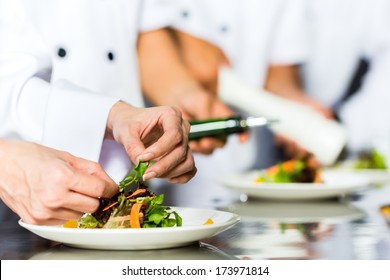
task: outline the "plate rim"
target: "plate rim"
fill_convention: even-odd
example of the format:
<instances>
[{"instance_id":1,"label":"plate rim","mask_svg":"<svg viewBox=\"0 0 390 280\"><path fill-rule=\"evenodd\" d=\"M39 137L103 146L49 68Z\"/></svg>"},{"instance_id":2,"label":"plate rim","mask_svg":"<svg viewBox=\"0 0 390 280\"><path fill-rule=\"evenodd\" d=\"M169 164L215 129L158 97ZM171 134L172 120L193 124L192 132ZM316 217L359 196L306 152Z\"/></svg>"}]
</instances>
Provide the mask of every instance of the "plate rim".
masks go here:
<instances>
[{"instance_id":1,"label":"plate rim","mask_svg":"<svg viewBox=\"0 0 390 280\"><path fill-rule=\"evenodd\" d=\"M171 207L171 209L179 212L182 209L189 211L189 215L196 215L196 211L203 211L211 216L220 214L225 215L229 215L223 221L208 225L201 224L195 225L185 225L181 227L158 228L122 229L93 229L65 228L60 225L37 225L25 223L22 219L18 220L19 225L42 238L63 244L71 247L87 249L102 250L128 250L132 251L143 250L150 250L172 248L182 247L216 235L232 227L236 224L240 222L241 218L238 214L227 211L212 209L199 208Z\"/></svg>"},{"instance_id":2,"label":"plate rim","mask_svg":"<svg viewBox=\"0 0 390 280\"><path fill-rule=\"evenodd\" d=\"M252 197L275 200L289 200L293 201L300 200L316 200L339 196L351 193L370 185L370 181L369 177L363 174L344 174L337 171L324 170L324 175L328 176L333 173L337 176L342 176L354 179L347 182L337 183L267 183L255 182L255 176L264 170L248 170L234 173L227 176L218 178L219 182L228 188L245 194ZM290 197L289 198L285 192L289 192ZM239 184L234 182L241 180Z\"/></svg>"}]
</instances>

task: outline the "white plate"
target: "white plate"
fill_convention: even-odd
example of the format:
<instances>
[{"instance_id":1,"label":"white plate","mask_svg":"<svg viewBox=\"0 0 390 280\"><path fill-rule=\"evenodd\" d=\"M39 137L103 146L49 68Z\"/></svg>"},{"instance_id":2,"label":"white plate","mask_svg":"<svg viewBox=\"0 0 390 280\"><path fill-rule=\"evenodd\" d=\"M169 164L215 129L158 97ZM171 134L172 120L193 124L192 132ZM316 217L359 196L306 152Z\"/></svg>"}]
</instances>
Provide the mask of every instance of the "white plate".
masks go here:
<instances>
[{"instance_id":1,"label":"white plate","mask_svg":"<svg viewBox=\"0 0 390 280\"><path fill-rule=\"evenodd\" d=\"M248 200L247 202L235 203L226 208L227 211L237 214L243 219L268 222L269 221L274 221L288 223L311 223L318 222L337 223L355 220L365 217L367 215L362 210L352 205L345 204L334 201L310 201L306 202L268 201Z\"/></svg>"},{"instance_id":2,"label":"white plate","mask_svg":"<svg viewBox=\"0 0 390 280\"><path fill-rule=\"evenodd\" d=\"M334 170L351 174L361 174L367 176L370 181L370 183L374 184L378 184L389 183L390 181L390 172L389 170L377 169L357 169L353 167L355 165L356 161L351 160L347 160L337 165L336 167L328 169L329 170Z\"/></svg>"},{"instance_id":3,"label":"white plate","mask_svg":"<svg viewBox=\"0 0 390 280\"><path fill-rule=\"evenodd\" d=\"M172 207L172 210L177 212L183 219L183 227L161 228L121 229L88 229L64 228L61 226L43 226L27 224L20 220L19 224L34 233L44 238L54 241L63 243L69 246L90 249L115 250L140 250L169 248L185 246L220 233L233 225L239 221L239 216L235 214L227 212L213 210L189 208ZM202 225L209 217L213 220L215 224L207 225Z\"/></svg>"},{"instance_id":4,"label":"white plate","mask_svg":"<svg viewBox=\"0 0 390 280\"><path fill-rule=\"evenodd\" d=\"M361 174L347 174L343 172L333 171L328 171L322 172L322 176L324 183L259 183L255 181L261 171L254 171L234 174L220 178L220 182L229 188L239 192L244 193L251 197L276 200L302 200L325 199L333 197L342 196L354 192L363 187L367 186L370 182L368 177Z\"/></svg>"}]
</instances>

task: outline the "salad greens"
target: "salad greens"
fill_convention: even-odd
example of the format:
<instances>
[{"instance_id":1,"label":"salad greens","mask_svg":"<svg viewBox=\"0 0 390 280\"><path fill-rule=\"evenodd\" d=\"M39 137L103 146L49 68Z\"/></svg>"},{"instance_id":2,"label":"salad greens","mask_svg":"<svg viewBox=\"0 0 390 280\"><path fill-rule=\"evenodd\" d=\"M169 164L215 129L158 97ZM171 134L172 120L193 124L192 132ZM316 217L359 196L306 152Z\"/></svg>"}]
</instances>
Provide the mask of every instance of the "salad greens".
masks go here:
<instances>
[{"instance_id":1,"label":"salad greens","mask_svg":"<svg viewBox=\"0 0 390 280\"><path fill-rule=\"evenodd\" d=\"M164 194L157 195L149 191L143 182L142 177L150 163L140 162L140 164L134 167L119 184L119 193L112 198L108 199L101 199L101 203L99 208L95 213L89 214L85 214L79 221L79 228L148 228L165 227L182 226L182 219L178 213L174 211L169 207L163 206ZM131 189L137 189L134 191Z\"/></svg>"},{"instance_id":2,"label":"salad greens","mask_svg":"<svg viewBox=\"0 0 390 280\"><path fill-rule=\"evenodd\" d=\"M267 172L264 173L262 177L264 183L265 182L280 183L284 183L297 182L302 172L305 167L305 163L302 161L296 161L296 162L292 170L287 170L283 167L281 163L278 164L278 169L276 173L272 174L267 174Z\"/></svg>"},{"instance_id":3,"label":"salad greens","mask_svg":"<svg viewBox=\"0 0 390 280\"><path fill-rule=\"evenodd\" d=\"M387 169L387 166L385 157L379 153L376 149L372 149L371 151L364 153L361 154L357 160L354 166L355 169Z\"/></svg>"},{"instance_id":4,"label":"salad greens","mask_svg":"<svg viewBox=\"0 0 390 280\"><path fill-rule=\"evenodd\" d=\"M134 184L138 184L142 181L142 177L146 170L149 165L149 162L141 162L136 166L134 166L126 176L119 184L119 192L124 192L125 188L129 187Z\"/></svg>"},{"instance_id":5,"label":"salad greens","mask_svg":"<svg viewBox=\"0 0 390 280\"><path fill-rule=\"evenodd\" d=\"M316 164L312 161L310 157L305 157L301 159L295 159L279 163L268 168L260 173L258 177L256 178L256 182L279 183L316 183L321 182L320 175L319 171Z\"/></svg>"}]
</instances>

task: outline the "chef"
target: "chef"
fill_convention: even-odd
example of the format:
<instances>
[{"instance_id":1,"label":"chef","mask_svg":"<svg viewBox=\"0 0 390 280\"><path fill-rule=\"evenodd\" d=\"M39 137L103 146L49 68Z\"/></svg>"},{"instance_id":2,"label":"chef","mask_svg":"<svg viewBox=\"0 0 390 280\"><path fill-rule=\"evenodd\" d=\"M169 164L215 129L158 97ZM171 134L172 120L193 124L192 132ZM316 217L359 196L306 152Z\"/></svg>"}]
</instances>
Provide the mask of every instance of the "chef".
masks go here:
<instances>
[{"instance_id":1,"label":"chef","mask_svg":"<svg viewBox=\"0 0 390 280\"><path fill-rule=\"evenodd\" d=\"M390 33L388 29L390 25L390 0L346 0L342 1L332 0L314 0L307 2L307 16L309 31L310 44L308 60L304 65L303 69L305 88L310 97L334 110L336 114L348 130L349 138L348 146L351 152L357 152L369 149L374 145L383 145L377 141L388 143L390 139L389 111L390 97L389 91L390 83L388 76L390 72Z\"/></svg>"},{"instance_id":2,"label":"chef","mask_svg":"<svg viewBox=\"0 0 390 280\"><path fill-rule=\"evenodd\" d=\"M302 26L303 22L304 2L300 0L289 1L281 0L274 1L260 0L249 0L245 1L231 0L196 1L186 0L179 0L180 9L178 18L173 26L178 32L179 39L182 35L197 38L213 45L220 49L226 58L216 59L216 63L228 64L250 85L258 88L263 87L266 79L269 63L278 66L299 64L305 58L306 50L305 32ZM191 182L198 187L207 186L207 193L214 191L216 199L220 199L227 192L216 183L217 178L233 172L242 171L253 167L260 156L263 160L274 155L267 155L267 149L263 150L264 154L257 154L256 145L264 145L265 140L264 135L257 141L257 136L254 132L246 143L240 143L239 138L234 136L229 137L227 145L223 149L215 151L211 156L196 155L198 170L197 177ZM201 55L194 55L196 50L193 48L183 52L193 55L193 59L189 58L188 61L193 61L195 65L202 67ZM210 71L206 62L206 67L198 71L201 76ZM188 188L178 191L180 197L186 197L179 192L186 192ZM181 41L182 47L187 47L186 41ZM212 51L215 55L219 55L217 51ZM207 81L203 84L214 84Z\"/></svg>"},{"instance_id":3,"label":"chef","mask_svg":"<svg viewBox=\"0 0 390 280\"><path fill-rule=\"evenodd\" d=\"M136 56L136 46L138 34L160 29L168 25L175 9L172 1L166 0L126 1L66 0L14 1L2 0L0 10L1 15L0 34L0 84L1 88L0 113L1 122L0 135L10 139L22 139L42 144L57 149L67 151L77 156L101 163L103 167L116 182L120 181L131 167L131 162L124 148L117 142L124 142L123 135L117 127L110 127L110 120L115 120L115 116L126 111L129 118L129 107L134 113L139 112L126 103L140 108L144 105L138 79L138 70ZM190 152L184 159L183 164L188 165L191 161ZM156 164L156 171L149 174L149 178L159 176ZM145 155L144 160L152 160L153 154ZM177 152L173 157L183 156Z\"/></svg>"}]
</instances>

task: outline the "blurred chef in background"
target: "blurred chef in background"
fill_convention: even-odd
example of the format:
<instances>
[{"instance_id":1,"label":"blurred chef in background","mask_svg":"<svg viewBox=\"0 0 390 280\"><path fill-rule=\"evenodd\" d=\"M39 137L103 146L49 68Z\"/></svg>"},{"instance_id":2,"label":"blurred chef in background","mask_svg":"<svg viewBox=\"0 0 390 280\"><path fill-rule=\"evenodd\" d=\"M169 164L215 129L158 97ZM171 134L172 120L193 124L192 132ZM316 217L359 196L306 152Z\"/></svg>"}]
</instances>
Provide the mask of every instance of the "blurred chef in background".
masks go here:
<instances>
[{"instance_id":1,"label":"blurred chef in background","mask_svg":"<svg viewBox=\"0 0 390 280\"><path fill-rule=\"evenodd\" d=\"M306 59L307 50L304 17L304 1L300 0L287 1L283 0L272 1L260 0L241 1L237 0L223 0L203 1L179 0L180 9L177 21L172 26L174 36L182 58L188 68L205 88L216 93L218 68L228 65L238 72L249 85L261 88L265 85L273 90L294 95L297 99L301 100L301 90L299 86L290 74L296 67ZM270 164L267 159L273 163L275 155L271 154L267 155L268 147L265 143L268 131L259 129L260 133L252 133L248 141L242 145L236 136L230 136L226 146L222 149L216 151L210 156L196 155L198 174L191 184L199 188L203 186L207 189L207 193L214 192L216 197L221 197L227 192L216 183L217 178L233 172L246 170L258 164L258 159L261 157L263 166ZM189 197L186 193L188 188L179 188L176 193L180 197ZM258 149L261 144L263 153L258 154ZM268 72L268 65L272 65L272 71Z\"/></svg>"},{"instance_id":2,"label":"blurred chef in background","mask_svg":"<svg viewBox=\"0 0 390 280\"><path fill-rule=\"evenodd\" d=\"M390 0L307 0L306 5L307 10L306 14L309 39L309 52L308 59L302 69L304 89L309 97L330 109L333 113L345 126L349 136L348 149L352 154L371 149L377 141L390 143L390 111L387 107L390 103L390 81L388 77L390 72L390 33L388 29L390 25Z\"/></svg>"},{"instance_id":3,"label":"blurred chef in background","mask_svg":"<svg viewBox=\"0 0 390 280\"><path fill-rule=\"evenodd\" d=\"M317 104L320 110L326 117L338 119L347 129L348 139L346 150L346 155L352 157L375 148L382 152L385 157L390 158L390 125L386 120L390 119L390 112L387 107L390 102L390 97L389 93L390 81L387 76L390 71L390 34L388 30L390 23L390 1L386 0L346 0L342 1L332 0L307 0L305 4L305 16L308 39L308 56L302 67L289 74L292 79L297 77L302 94L303 102L309 105ZM287 157L293 157L306 152L290 140L278 137L277 141ZM276 91L272 92L294 99L295 95L285 91ZM280 83L277 78L274 84Z\"/></svg>"}]
</instances>

